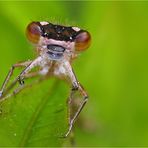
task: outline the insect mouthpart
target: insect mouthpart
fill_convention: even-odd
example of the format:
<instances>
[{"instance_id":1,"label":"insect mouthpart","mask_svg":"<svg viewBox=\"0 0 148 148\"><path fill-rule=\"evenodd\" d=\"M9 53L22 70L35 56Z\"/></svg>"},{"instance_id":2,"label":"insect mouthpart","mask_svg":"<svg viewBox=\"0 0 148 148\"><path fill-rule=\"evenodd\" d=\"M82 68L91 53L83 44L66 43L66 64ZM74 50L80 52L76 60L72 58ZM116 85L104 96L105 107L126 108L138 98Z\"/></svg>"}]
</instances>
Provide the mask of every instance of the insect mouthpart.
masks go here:
<instances>
[{"instance_id":1,"label":"insect mouthpart","mask_svg":"<svg viewBox=\"0 0 148 148\"><path fill-rule=\"evenodd\" d=\"M47 53L49 54L49 58L52 60L58 60L62 57L65 50L65 48L61 46L57 45L49 44L51 45L47 45L47 49L48 49Z\"/></svg>"}]
</instances>

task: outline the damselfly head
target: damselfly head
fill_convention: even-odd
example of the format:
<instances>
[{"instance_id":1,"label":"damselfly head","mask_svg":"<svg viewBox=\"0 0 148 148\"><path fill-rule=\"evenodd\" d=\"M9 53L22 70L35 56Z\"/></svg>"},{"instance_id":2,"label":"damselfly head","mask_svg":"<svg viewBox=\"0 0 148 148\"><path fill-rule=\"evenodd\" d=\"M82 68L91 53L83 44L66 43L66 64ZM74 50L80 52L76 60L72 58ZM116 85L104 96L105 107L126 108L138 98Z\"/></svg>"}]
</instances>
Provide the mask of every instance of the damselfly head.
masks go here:
<instances>
[{"instance_id":1,"label":"damselfly head","mask_svg":"<svg viewBox=\"0 0 148 148\"><path fill-rule=\"evenodd\" d=\"M51 47L50 52L54 53L57 52L56 54L61 56L61 54L62 53L66 50L79 52L83 51L89 47L91 42L91 37L88 31L80 29L81 28L76 27L56 25L53 24L48 22L31 22L27 27L26 31L27 37L29 40L30 41L38 46L43 46L48 48ZM58 52L62 49L65 49L61 52L61 50L60 53ZM51 49L54 49L53 52Z\"/></svg>"}]
</instances>

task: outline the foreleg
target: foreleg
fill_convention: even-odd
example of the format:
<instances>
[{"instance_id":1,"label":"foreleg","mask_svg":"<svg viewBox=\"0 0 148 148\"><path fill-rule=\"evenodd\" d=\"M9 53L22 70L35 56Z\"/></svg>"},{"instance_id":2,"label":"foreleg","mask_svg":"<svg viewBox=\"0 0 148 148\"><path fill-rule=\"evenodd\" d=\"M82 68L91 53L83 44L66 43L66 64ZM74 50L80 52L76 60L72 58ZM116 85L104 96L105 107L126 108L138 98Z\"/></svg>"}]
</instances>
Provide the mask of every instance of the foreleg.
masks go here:
<instances>
[{"instance_id":1,"label":"foreleg","mask_svg":"<svg viewBox=\"0 0 148 148\"><path fill-rule=\"evenodd\" d=\"M4 81L0 90L0 100L2 98L3 94L3 93L5 90L6 86L8 83L10 79L13 74L13 72L15 68L24 67L30 64L32 61L25 61L27 62L18 63L13 65L10 69Z\"/></svg>"}]
</instances>

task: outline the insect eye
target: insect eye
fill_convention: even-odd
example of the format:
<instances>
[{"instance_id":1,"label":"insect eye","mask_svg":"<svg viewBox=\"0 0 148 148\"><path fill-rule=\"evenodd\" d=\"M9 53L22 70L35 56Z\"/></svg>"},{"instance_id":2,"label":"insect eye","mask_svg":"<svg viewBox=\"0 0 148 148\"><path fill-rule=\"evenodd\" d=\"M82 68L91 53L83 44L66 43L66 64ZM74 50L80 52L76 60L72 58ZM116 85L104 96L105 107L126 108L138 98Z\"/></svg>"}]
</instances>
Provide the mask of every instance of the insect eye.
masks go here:
<instances>
[{"instance_id":1,"label":"insect eye","mask_svg":"<svg viewBox=\"0 0 148 148\"><path fill-rule=\"evenodd\" d=\"M90 46L91 41L91 37L89 33L90 32L85 31L84 32L80 32L76 37L75 42L75 47L76 51L82 51L86 49Z\"/></svg>"},{"instance_id":2,"label":"insect eye","mask_svg":"<svg viewBox=\"0 0 148 148\"><path fill-rule=\"evenodd\" d=\"M26 34L29 41L31 41L31 42L36 44L36 42L37 44L39 40L42 33L42 31L40 27L36 22L33 22L29 24L26 29Z\"/></svg>"}]
</instances>

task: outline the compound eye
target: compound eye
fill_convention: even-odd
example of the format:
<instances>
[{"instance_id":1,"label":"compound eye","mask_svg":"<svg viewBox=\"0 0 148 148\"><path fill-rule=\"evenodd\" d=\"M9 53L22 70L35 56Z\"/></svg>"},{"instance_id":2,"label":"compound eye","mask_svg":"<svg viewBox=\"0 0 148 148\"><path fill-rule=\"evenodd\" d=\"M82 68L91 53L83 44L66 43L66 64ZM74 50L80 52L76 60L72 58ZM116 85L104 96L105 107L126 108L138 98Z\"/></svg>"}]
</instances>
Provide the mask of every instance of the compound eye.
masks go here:
<instances>
[{"instance_id":1,"label":"compound eye","mask_svg":"<svg viewBox=\"0 0 148 148\"><path fill-rule=\"evenodd\" d=\"M26 33L28 40L35 44L37 44L39 40L42 33L42 31L40 27L37 22L33 22L29 24L26 29Z\"/></svg>"},{"instance_id":2,"label":"compound eye","mask_svg":"<svg viewBox=\"0 0 148 148\"><path fill-rule=\"evenodd\" d=\"M80 32L76 37L75 42L75 47L76 51L83 51L89 47L91 42L91 37L89 33L90 32L85 31L84 32Z\"/></svg>"}]
</instances>

